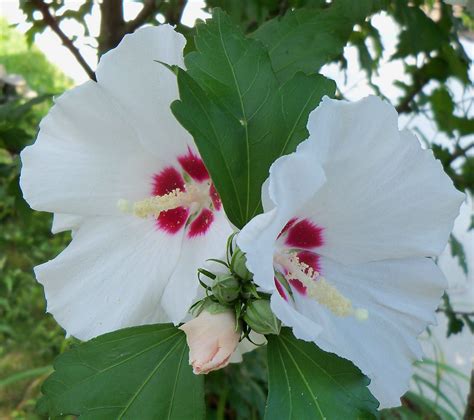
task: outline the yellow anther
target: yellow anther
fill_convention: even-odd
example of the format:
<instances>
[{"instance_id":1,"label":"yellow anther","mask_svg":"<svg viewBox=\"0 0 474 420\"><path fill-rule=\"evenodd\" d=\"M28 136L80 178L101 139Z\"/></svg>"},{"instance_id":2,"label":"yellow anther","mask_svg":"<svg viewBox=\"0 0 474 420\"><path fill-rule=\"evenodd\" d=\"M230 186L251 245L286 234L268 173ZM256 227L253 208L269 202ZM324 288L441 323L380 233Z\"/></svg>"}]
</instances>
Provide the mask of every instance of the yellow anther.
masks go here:
<instances>
[{"instance_id":1,"label":"yellow anther","mask_svg":"<svg viewBox=\"0 0 474 420\"><path fill-rule=\"evenodd\" d=\"M308 295L327 308L336 315L339 316L344 317L352 315L354 312L351 301L345 297L332 285L323 277L319 276L317 280L307 284L306 283Z\"/></svg>"},{"instance_id":2,"label":"yellow anther","mask_svg":"<svg viewBox=\"0 0 474 420\"><path fill-rule=\"evenodd\" d=\"M306 288L308 297L312 298L338 316L343 317L354 316L360 321L368 319L368 311L363 308L354 309L351 300L345 297L336 287L331 284L315 270L304 262L300 261L296 253L289 254L276 254L274 258L275 262L283 267L286 271L285 277L288 281L296 279L300 281Z\"/></svg>"},{"instance_id":3,"label":"yellow anther","mask_svg":"<svg viewBox=\"0 0 474 420\"><path fill-rule=\"evenodd\" d=\"M209 193L203 189L199 188L195 185L192 184L187 187L186 191L175 189L167 194L166 195L150 197L134 203L132 209L133 214L138 217L143 218L150 216L158 217L161 212L173 209L181 206L190 207L195 203L203 204L209 200ZM126 210L130 208L130 205L124 200L119 200L119 208Z\"/></svg>"},{"instance_id":4,"label":"yellow anther","mask_svg":"<svg viewBox=\"0 0 474 420\"><path fill-rule=\"evenodd\" d=\"M174 190L167 194L162 196L156 196L145 199L134 203L133 208L133 214L139 217L144 218L152 215L156 217L163 211L169 210L185 204L185 200L187 193L182 191L178 189L174 189Z\"/></svg>"}]
</instances>

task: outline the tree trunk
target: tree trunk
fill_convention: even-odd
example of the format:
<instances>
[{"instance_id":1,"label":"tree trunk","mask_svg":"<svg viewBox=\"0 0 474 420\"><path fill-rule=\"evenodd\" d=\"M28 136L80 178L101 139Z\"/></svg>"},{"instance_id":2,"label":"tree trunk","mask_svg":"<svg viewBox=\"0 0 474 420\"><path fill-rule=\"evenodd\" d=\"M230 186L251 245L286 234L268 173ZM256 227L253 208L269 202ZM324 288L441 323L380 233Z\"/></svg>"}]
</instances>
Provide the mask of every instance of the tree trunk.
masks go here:
<instances>
[{"instance_id":1,"label":"tree trunk","mask_svg":"<svg viewBox=\"0 0 474 420\"><path fill-rule=\"evenodd\" d=\"M474 418L474 369L473 369L471 374L470 391L468 398L467 405L464 417L464 420L473 420Z\"/></svg>"},{"instance_id":2,"label":"tree trunk","mask_svg":"<svg viewBox=\"0 0 474 420\"><path fill-rule=\"evenodd\" d=\"M119 44L125 33L125 23L123 15L123 5L122 0L103 0L100 6L101 10L101 21L100 34L98 40L98 53L99 57L111 49L115 48Z\"/></svg>"}]
</instances>

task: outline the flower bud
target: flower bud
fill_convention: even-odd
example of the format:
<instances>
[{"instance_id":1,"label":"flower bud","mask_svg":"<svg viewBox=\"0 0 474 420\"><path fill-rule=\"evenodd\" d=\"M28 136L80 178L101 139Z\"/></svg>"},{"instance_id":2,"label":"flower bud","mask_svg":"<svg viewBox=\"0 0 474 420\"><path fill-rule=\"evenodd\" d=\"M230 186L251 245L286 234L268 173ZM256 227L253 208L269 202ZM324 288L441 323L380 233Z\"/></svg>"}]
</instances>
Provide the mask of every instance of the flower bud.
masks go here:
<instances>
[{"instance_id":1,"label":"flower bud","mask_svg":"<svg viewBox=\"0 0 474 420\"><path fill-rule=\"evenodd\" d=\"M249 302L243 319L252 330L258 333L267 335L268 334L279 334L281 327L281 322L274 315L270 307L270 301L266 299L260 299Z\"/></svg>"},{"instance_id":2,"label":"flower bud","mask_svg":"<svg viewBox=\"0 0 474 420\"><path fill-rule=\"evenodd\" d=\"M244 253L243 253L238 247L232 255L231 264L231 271L244 281L250 281L253 277L252 273L247 269L246 262L246 257Z\"/></svg>"},{"instance_id":3,"label":"flower bud","mask_svg":"<svg viewBox=\"0 0 474 420\"><path fill-rule=\"evenodd\" d=\"M178 328L185 332L187 341L189 348L189 363L192 365L194 374L206 374L214 370L220 369L228 365L229 361L239 342L241 333L240 328L236 329L236 320L233 310L226 310L222 312L215 313L211 313L204 309L196 318L184 324Z\"/></svg>"},{"instance_id":4,"label":"flower bud","mask_svg":"<svg viewBox=\"0 0 474 420\"><path fill-rule=\"evenodd\" d=\"M212 292L219 302L223 304L227 304L232 302L238 298L240 294L240 282L233 275L229 274L218 274L214 280L212 287Z\"/></svg>"}]
</instances>

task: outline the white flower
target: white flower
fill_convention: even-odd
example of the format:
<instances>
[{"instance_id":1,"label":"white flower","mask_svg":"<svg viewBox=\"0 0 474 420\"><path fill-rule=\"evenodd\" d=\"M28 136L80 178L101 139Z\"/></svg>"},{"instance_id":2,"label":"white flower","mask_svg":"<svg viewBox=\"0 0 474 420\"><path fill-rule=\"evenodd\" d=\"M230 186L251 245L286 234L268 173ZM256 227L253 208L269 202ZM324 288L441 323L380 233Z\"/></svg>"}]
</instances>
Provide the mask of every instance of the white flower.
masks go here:
<instances>
[{"instance_id":1,"label":"white flower","mask_svg":"<svg viewBox=\"0 0 474 420\"><path fill-rule=\"evenodd\" d=\"M124 327L150 323L172 321L177 323L183 319L196 295L199 284L196 275L197 268L208 258L222 252L231 229L226 219L218 196L189 134L180 126L171 113L169 104L179 96L174 73L156 61L184 67L182 55L185 39L168 25L144 28L124 37L119 46L102 57L97 70L97 82L90 81L60 96L49 114L42 122L36 143L23 151L21 185L25 198L34 209L55 212L53 231L73 229L73 241L57 258L35 268L37 280L44 285L49 310L70 335L84 339Z\"/></svg>"},{"instance_id":2,"label":"white flower","mask_svg":"<svg viewBox=\"0 0 474 420\"><path fill-rule=\"evenodd\" d=\"M217 313L211 313L204 309L198 316L180 327L186 334L188 346L190 350L189 355L189 363L192 365L194 374L206 374L214 370L220 369L228 365L234 352L238 346L241 333L241 329L236 329L236 320L233 310L228 310Z\"/></svg>"},{"instance_id":3,"label":"white flower","mask_svg":"<svg viewBox=\"0 0 474 420\"><path fill-rule=\"evenodd\" d=\"M435 318L435 311L446 284L443 276L433 261L425 257L440 255L464 197L454 187L430 151L423 151L417 139L407 131L398 132L396 111L392 106L373 96L355 103L326 99L310 116L308 126L310 138L301 144L295 153L278 159L271 167L269 181L264 185L262 195L265 213L254 218L239 234L238 244L247 255L248 266L259 286L272 294L271 303L273 311L286 325L291 326L297 338L315 342L318 346L352 361L371 379L370 389L383 408L401 404L399 398L408 388L412 362L422 355L417 337Z\"/></svg>"}]
</instances>

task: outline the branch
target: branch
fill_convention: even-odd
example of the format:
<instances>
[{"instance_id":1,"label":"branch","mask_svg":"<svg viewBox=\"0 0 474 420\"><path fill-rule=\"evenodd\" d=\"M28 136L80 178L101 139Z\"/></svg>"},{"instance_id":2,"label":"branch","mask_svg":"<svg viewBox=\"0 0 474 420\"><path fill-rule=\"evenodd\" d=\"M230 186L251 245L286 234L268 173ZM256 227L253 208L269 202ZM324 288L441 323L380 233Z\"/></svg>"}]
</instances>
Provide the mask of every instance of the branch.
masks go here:
<instances>
[{"instance_id":1,"label":"branch","mask_svg":"<svg viewBox=\"0 0 474 420\"><path fill-rule=\"evenodd\" d=\"M416 96L417 94L421 92L426 82L425 83L419 82L417 82L413 87L413 89L404 97L400 103L396 108L398 114L407 113L409 113L413 111L411 104L411 103Z\"/></svg>"},{"instance_id":2,"label":"branch","mask_svg":"<svg viewBox=\"0 0 474 420\"><path fill-rule=\"evenodd\" d=\"M474 316L474 310L473 312L465 311L458 311L454 310L450 307L441 307L435 310L437 311L435 312L450 313L461 316Z\"/></svg>"},{"instance_id":3,"label":"branch","mask_svg":"<svg viewBox=\"0 0 474 420\"><path fill-rule=\"evenodd\" d=\"M98 39L98 56L100 57L108 51L116 47L120 42L125 34L125 23L123 15L123 4L122 0L102 0L100 4L101 17L100 32Z\"/></svg>"},{"instance_id":4,"label":"branch","mask_svg":"<svg viewBox=\"0 0 474 420\"><path fill-rule=\"evenodd\" d=\"M94 72L82 56L71 40L64 34L54 16L50 13L48 5L42 0L32 0L32 2L36 7L42 14L44 22L56 33L61 40L64 46L71 52L82 67L86 72L91 79L95 81L96 77Z\"/></svg>"},{"instance_id":5,"label":"branch","mask_svg":"<svg viewBox=\"0 0 474 420\"><path fill-rule=\"evenodd\" d=\"M284 16L287 11L289 7L289 3L288 0L281 0L279 4L278 16L282 17L283 16Z\"/></svg>"},{"instance_id":6,"label":"branch","mask_svg":"<svg viewBox=\"0 0 474 420\"><path fill-rule=\"evenodd\" d=\"M470 386L470 390L467 403L466 410L464 416L464 420L472 420L474 417L474 370L473 368L471 375Z\"/></svg>"},{"instance_id":7,"label":"branch","mask_svg":"<svg viewBox=\"0 0 474 420\"><path fill-rule=\"evenodd\" d=\"M466 154L470 149L474 147L474 143L471 144L464 148L458 146L455 150L453 154L452 154L447 162L449 164L450 164L456 159L459 157L466 156Z\"/></svg>"},{"instance_id":8,"label":"branch","mask_svg":"<svg viewBox=\"0 0 474 420\"><path fill-rule=\"evenodd\" d=\"M168 14L167 12L165 16L167 22L171 25L175 26L179 24L181 20L187 1L188 0L176 0L176 4L172 3L169 4Z\"/></svg>"},{"instance_id":9,"label":"branch","mask_svg":"<svg viewBox=\"0 0 474 420\"><path fill-rule=\"evenodd\" d=\"M131 33L141 26L147 22L148 18L159 10L163 1L158 2L155 0L145 0L143 7L138 14L134 19L126 23L126 33Z\"/></svg>"}]
</instances>

